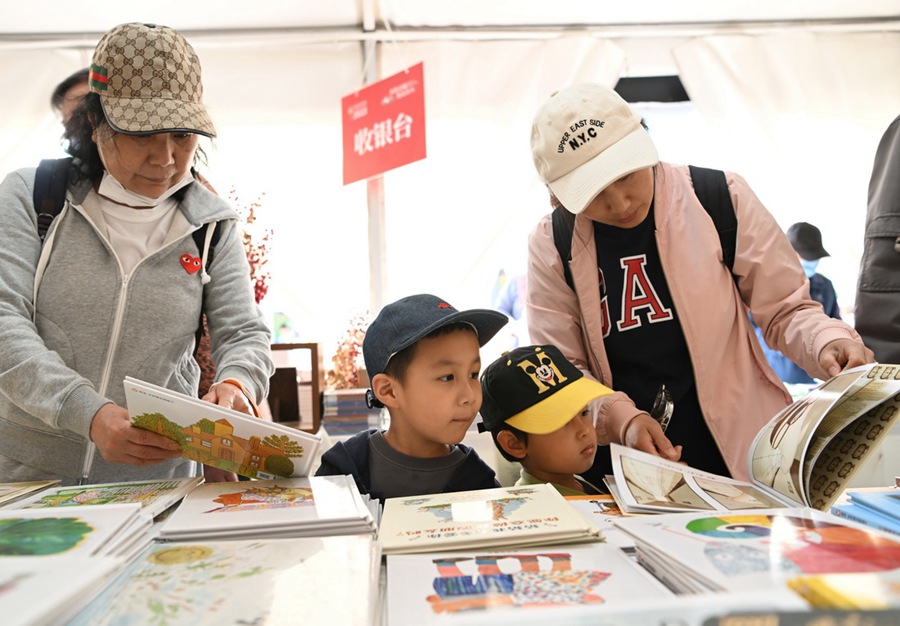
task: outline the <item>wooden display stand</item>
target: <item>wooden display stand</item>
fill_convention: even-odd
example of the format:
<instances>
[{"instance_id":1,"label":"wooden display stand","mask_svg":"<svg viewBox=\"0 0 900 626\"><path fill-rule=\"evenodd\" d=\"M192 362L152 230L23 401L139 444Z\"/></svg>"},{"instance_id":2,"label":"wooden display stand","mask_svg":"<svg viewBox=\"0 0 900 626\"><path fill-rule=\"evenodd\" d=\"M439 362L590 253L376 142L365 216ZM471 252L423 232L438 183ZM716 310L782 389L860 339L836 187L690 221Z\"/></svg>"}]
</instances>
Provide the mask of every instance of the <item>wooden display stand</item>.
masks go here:
<instances>
[{"instance_id":1,"label":"wooden display stand","mask_svg":"<svg viewBox=\"0 0 900 626\"><path fill-rule=\"evenodd\" d=\"M321 351L317 343L285 343L281 344L272 344L271 349L275 351L309 351L309 360L311 368L310 380L301 380L297 366L278 366L270 379L270 387L268 401L273 420L312 433L317 433L321 425L322 409L322 391L324 387L324 371ZM311 415L307 415L301 412L301 394L312 398ZM276 366L280 359L275 358Z\"/></svg>"}]
</instances>

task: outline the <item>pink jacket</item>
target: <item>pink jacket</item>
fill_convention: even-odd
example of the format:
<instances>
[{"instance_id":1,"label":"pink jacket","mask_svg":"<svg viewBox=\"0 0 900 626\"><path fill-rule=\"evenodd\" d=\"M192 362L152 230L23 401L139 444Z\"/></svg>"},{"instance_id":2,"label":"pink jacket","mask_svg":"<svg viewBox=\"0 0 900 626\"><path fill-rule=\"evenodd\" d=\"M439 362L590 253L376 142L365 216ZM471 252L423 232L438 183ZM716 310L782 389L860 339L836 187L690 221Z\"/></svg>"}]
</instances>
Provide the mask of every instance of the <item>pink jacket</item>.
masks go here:
<instances>
[{"instance_id":1,"label":"pink jacket","mask_svg":"<svg viewBox=\"0 0 900 626\"><path fill-rule=\"evenodd\" d=\"M738 287L722 260L722 251L714 224L694 194L687 167L662 163L656 167L654 211L657 243L663 267L691 357L699 402L707 423L734 478L748 480L747 453L757 432L779 411L790 403L790 396L765 359L746 314L749 307L768 344L796 361L814 377L829 378L818 366L818 356L826 343L841 338L861 339L849 325L826 316L820 304L810 298L808 281L785 234L743 179L736 174L726 173L738 224L734 269ZM552 220L548 214L538 224L529 238L528 286L526 307L531 342L554 344L586 374L615 389L603 342L598 266L591 219L579 214L576 218L570 267L578 297L566 284L552 232ZM597 400L597 430L601 441L622 443L626 426L640 411L624 393L619 392Z\"/></svg>"}]
</instances>

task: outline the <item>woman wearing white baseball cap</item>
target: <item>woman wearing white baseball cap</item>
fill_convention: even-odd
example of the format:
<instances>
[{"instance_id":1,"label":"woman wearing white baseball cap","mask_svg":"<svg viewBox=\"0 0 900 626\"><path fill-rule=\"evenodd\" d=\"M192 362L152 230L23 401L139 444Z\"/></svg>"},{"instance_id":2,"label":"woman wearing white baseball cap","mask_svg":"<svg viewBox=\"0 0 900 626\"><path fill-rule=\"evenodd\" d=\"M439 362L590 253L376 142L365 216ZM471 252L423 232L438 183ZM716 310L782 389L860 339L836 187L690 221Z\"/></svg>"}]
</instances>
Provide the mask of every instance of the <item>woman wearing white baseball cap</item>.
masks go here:
<instances>
[{"instance_id":1,"label":"woman wearing white baseball cap","mask_svg":"<svg viewBox=\"0 0 900 626\"><path fill-rule=\"evenodd\" d=\"M102 37L94 52L89 75L89 91L64 125L70 159L58 162L46 190L34 167L12 172L0 185L2 219L0 284L0 476L9 481L59 479L63 484L96 483L198 475L198 464L181 457L176 443L156 433L132 427L125 407L124 378L130 376L196 397L200 371L192 355L201 312L205 313L217 367L217 381L203 399L248 413L266 396L271 371L270 332L254 298L239 218L231 206L197 182L193 171L200 137L216 134L203 102L199 58L180 32L161 25L132 23L114 27ZM59 199L58 215L46 207ZM216 479L237 479L217 472Z\"/></svg>"},{"instance_id":2,"label":"woman wearing white baseball cap","mask_svg":"<svg viewBox=\"0 0 900 626\"><path fill-rule=\"evenodd\" d=\"M707 169L692 176L688 167L660 162L654 144L639 118L613 89L593 84L579 84L556 92L539 110L532 125L532 154L540 179L546 183L559 213L543 218L530 236L527 308L531 341L556 345L579 369L617 392L594 402L599 441L620 443L716 473L747 479L746 454L756 434L791 398L766 361L745 311L748 306L769 344L787 354L811 374L824 380L846 368L871 362L872 355L851 327L824 314L820 305L809 298L808 281L782 229L739 175L727 172L721 180L719 200L708 201L737 223L736 233L726 234L696 196L693 185L718 174ZM608 472L608 455L600 455L586 478L595 482ZM733 253L732 270L724 260Z\"/></svg>"}]
</instances>

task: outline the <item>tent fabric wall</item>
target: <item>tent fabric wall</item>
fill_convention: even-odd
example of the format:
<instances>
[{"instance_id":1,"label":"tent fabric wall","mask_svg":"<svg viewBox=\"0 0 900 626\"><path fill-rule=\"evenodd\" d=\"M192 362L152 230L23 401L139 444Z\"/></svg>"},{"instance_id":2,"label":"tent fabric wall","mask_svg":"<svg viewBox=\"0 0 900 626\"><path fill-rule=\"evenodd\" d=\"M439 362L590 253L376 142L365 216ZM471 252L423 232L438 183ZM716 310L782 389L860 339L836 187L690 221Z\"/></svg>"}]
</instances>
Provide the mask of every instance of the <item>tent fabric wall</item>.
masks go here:
<instances>
[{"instance_id":1,"label":"tent fabric wall","mask_svg":"<svg viewBox=\"0 0 900 626\"><path fill-rule=\"evenodd\" d=\"M707 123L714 162L697 163L732 169L745 175L784 226L799 218L821 224L823 214L864 215L867 174L879 135L900 108L896 68L900 51L896 33L848 33L840 37L800 33L724 37L607 39L576 32L557 37L469 41L435 40L379 42L376 59L382 77L424 61L428 131L428 158L385 174L387 300L422 290L439 294L459 307L487 306L499 269L514 273L524 268L526 235L547 209L547 195L532 166L528 139L532 115L553 90L581 80L614 85L618 77L675 66ZM263 309L289 313L302 340L322 341L327 357L352 317L369 309L366 183L341 185L340 98L362 86L365 61L361 42L311 40L301 33L191 35L204 67L205 98L220 134L212 144L204 144L210 160L205 172L224 196L234 189L242 203L262 197L259 222L276 230L271 249L272 284ZM0 131L0 166L5 172L60 153L58 123L49 108L49 93L57 82L89 61L92 42L56 44L49 40L34 46L0 45L0 78L7 87L0 96L5 123ZM823 229L828 247L854 275L861 241L849 216L842 222ZM660 152L691 159L689 141ZM832 145L823 127L841 139Z\"/></svg>"},{"instance_id":2,"label":"tent fabric wall","mask_svg":"<svg viewBox=\"0 0 900 626\"><path fill-rule=\"evenodd\" d=\"M784 229L798 221L807 221L820 227L832 258L823 261L820 270L834 281L842 304L852 305L862 247L867 190L875 149L884 130L900 110L900 33L796 33L754 36L718 36L692 40L674 48L673 53L683 83L719 144L722 162L717 165L742 173Z\"/></svg>"}]
</instances>

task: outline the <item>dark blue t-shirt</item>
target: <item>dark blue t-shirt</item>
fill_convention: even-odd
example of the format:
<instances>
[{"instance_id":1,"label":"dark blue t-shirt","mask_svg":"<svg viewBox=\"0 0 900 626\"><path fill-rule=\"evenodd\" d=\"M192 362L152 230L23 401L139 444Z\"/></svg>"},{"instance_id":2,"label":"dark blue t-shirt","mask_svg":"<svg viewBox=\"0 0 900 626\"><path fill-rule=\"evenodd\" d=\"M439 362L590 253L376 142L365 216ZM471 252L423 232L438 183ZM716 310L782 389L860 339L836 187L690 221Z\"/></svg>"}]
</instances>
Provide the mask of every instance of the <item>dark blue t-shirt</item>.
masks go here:
<instances>
[{"instance_id":1,"label":"dark blue t-shirt","mask_svg":"<svg viewBox=\"0 0 900 626\"><path fill-rule=\"evenodd\" d=\"M628 230L595 222L594 230L600 276L604 324L604 343L613 377L613 388L627 394L639 409L649 412L662 384L671 392L675 408L666 433L674 445L683 444L682 460L692 467L722 475L730 474L703 417L699 406L690 356L660 260L655 237L653 207L642 224ZM608 472L597 466L605 461L598 459L586 477L596 480L598 471ZM601 448L602 452L608 455L608 448Z\"/></svg>"}]
</instances>

